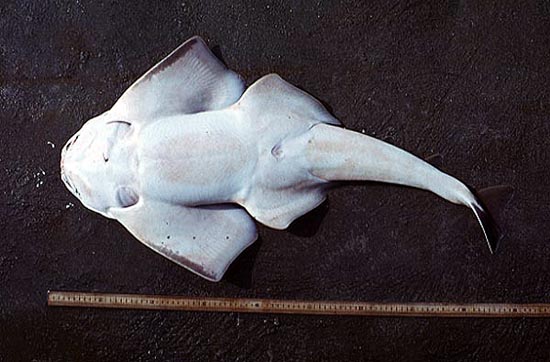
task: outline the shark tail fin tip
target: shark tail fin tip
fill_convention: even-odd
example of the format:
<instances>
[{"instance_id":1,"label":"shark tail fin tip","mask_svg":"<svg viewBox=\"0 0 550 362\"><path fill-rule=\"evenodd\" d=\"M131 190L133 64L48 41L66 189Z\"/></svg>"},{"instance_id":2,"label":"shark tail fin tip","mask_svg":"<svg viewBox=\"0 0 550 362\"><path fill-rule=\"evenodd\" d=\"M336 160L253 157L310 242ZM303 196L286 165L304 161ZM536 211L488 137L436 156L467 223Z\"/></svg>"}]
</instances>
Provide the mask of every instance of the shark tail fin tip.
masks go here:
<instances>
[{"instance_id":1,"label":"shark tail fin tip","mask_svg":"<svg viewBox=\"0 0 550 362\"><path fill-rule=\"evenodd\" d=\"M512 198L514 189L509 185L499 185L482 189L474 193L477 198L477 202L470 205L483 231L490 250L493 255L496 251L499 243L505 235L499 226L501 213Z\"/></svg>"}]
</instances>

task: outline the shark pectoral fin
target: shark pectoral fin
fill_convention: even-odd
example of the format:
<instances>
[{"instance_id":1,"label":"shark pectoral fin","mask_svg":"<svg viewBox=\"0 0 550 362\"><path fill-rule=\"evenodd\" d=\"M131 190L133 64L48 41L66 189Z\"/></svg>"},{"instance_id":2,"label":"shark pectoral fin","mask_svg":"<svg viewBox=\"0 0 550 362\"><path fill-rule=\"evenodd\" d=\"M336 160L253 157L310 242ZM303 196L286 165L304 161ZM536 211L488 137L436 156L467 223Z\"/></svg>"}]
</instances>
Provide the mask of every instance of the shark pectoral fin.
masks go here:
<instances>
[{"instance_id":1,"label":"shark pectoral fin","mask_svg":"<svg viewBox=\"0 0 550 362\"><path fill-rule=\"evenodd\" d=\"M229 106L239 99L244 91L244 82L236 73L228 69L219 59L215 57L201 38L196 36L184 43L142 76L123 94L110 111L113 116L133 122L145 122L167 116L179 114L190 114L203 111L220 109Z\"/></svg>"},{"instance_id":2,"label":"shark pectoral fin","mask_svg":"<svg viewBox=\"0 0 550 362\"><path fill-rule=\"evenodd\" d=\"M244 210L236 206L218 205L203 207L187 207L148 200L140 200L136 205L125 208L110 209L111 215L124 225L131 233L143 243L158 253L204 278L213 281L219 281L232 261L248 246L257 239L257 233L255 223Z\"/></svg>"}]
</instances>

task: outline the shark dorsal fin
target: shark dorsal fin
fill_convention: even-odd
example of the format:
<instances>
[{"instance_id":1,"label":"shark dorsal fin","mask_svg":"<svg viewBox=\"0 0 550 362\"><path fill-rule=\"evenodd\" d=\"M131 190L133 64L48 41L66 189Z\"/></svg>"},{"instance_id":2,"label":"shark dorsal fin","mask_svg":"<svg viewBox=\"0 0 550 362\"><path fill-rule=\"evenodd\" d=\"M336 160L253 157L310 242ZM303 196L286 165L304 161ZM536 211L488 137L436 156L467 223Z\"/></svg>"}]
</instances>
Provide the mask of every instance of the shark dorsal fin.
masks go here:
<instances>
[{"instance_id":1,"label":"shark dorsal fin","mask_svg":"<svg viewBox=\"0 0 550 362\"><path fill-rule=\"evenodd\" d=\"M111 110L112 114L121 119L141 123L155 120L161 117L166 117L179 114L189 114L225 108L238 100L244 91L244 82L236 73L226 68L224 64L212 54L205 42L200 37L195 36L184 43L148 71L131 86L119 99Z\"/></svg>"}]
</instances>

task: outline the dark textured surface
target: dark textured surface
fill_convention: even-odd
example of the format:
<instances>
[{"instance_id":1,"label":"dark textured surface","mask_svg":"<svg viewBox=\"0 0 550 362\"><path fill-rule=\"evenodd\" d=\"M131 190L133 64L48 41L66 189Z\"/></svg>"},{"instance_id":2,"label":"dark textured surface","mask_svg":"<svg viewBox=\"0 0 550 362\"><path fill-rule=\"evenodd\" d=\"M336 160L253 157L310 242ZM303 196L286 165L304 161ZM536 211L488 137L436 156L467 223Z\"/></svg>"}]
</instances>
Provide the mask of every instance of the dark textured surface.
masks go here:
<instances>
[{"instance_id":1,"label":"dark textured surface","mask_svg":"<svg viewBox=\"0 0 550 362\"><path fill-rule=\"evenodd\" d=\"M549 150L550 5L549 1L448 1L257 2L218 4L211 1L170 2L40 1L4 1L0 6L0 232L0 360L117 360L276 361L395 360L544 361L550 359L550 321L539 319L497 320L365 318L53 309L46 308L47 289L219 296L385 301L550 302ZM275 72L323 100L347 127L373 135L421 156L442 155L441 168L476 188L505 183L515 186L515 196L501 217L508 234L495 256L490 255L471 212L425 192L387 185L355 184L332 191L329 202L284 232L260 227L261 240L244 253L219 284L207 282L147 249L117 224L83 208L64 188L59 176L60 147L87 119L106 110L137 77L183 41L199 33L248 84L269 72Z\"/></svg>"}]
</instances>

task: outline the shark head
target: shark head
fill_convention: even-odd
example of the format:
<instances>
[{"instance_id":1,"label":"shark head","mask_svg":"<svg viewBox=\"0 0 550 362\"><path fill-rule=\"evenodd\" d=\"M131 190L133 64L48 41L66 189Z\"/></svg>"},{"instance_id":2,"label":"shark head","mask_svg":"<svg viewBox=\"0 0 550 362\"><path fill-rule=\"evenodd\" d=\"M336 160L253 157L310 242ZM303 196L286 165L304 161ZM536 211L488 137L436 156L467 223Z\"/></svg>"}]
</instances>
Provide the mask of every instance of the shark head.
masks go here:
<instances>
[{"instance_id":1,"label":"shark head","mask_svg":"<svg viewBox=\"0 0 550 362\"><path fill-rule=\"evenodd\" d=\"M133 169L136 165L132 144L134 129L129 122L113 119L107 112L86 122L80 130L72 136L64 146L62 150L60 167L62 180L71 193L76 197L88 208L110 218L109 210L114 207L118 208L131 206L137 202L139 198L135 190L135 181Z\"/></svg>"}]
</instances>

